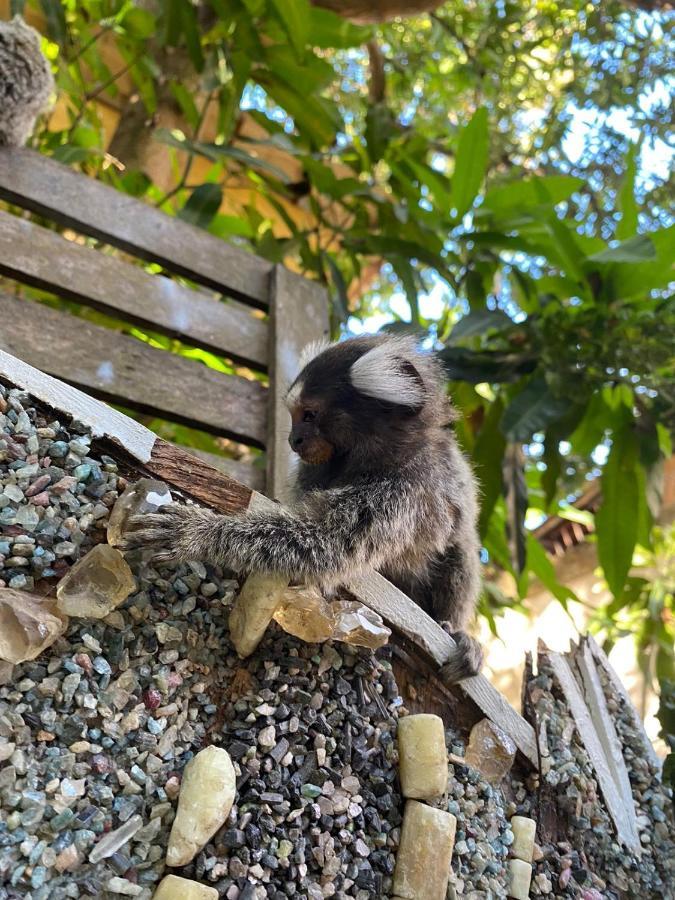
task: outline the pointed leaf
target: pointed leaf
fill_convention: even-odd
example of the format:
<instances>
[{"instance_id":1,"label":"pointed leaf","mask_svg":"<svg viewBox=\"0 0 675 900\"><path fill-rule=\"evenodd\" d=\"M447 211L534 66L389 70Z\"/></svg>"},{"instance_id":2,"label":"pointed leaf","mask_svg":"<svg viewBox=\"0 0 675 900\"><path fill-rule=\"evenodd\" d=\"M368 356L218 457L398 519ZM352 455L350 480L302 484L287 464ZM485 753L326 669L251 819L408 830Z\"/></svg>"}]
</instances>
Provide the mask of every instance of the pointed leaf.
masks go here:
<instances>
[{"instance_id":1,"label":"pointed leaf","mask_svg":"<svg viewBox=\"0 0 675 900\"><path fill-rule=\"evenodd\" d=\"M588 262L603 263L639 263L654 259L656 255L656 249L648 235L638 235L624 241L616 247L607 249L588 257Z\"/></svg>"},{"instance_id":2,"label":"pointed leaf","mask_svg":"<svg viewBox=\"0 0 675 900\"><path fill-rule=\"evenodd\" d=\"M492 188L485 194L484 201L480 208L500 215L514 210L521 210L528 207L535 207L541 204L541 197L535 188L535 184L541 184L545 189L551 204L555 205L568 199L573 193L581 188L584 183L582 179L565 175L551 175L553 176L533 177L516 181L504 186Z\"/></svg>"},{"instance_id":3,"label":"pointed leaf","mask_svg":"<svg viewBox=\"0 0 675 900\"><path fill-rule=\"evenodd\" d=\"M551 423L562 417L569 408L570 400L553 396L544 378L540 377L530 382L512 401L504 412L501 425L503 433L509 440L518 442L527 443L536 432L542 431Z\"/></svg>"},{"instance_id":4,"label":"pointed leaf","mask_svg":"<svg viewBox=\"0 0 675 900\"><path fill-rule=\"evenodd\" d=\"M533 372L538 362L537 357L532 354L524 354L486 351L475 351L461 347L450 346L441 350L438 354L444 365L449 380L465 381L474 385L483 382L494 383L509 383L517 380L523 375Z\"/></svg>"},{"instance_id":5,"label":"pointed leaf","mask_svg":"<svg viewBox=\"0 0 675 900\"><path fill-rule=\"evenodd\" d=\"M187 202L178 214L179 218L189 223L205 229L209 227L220 207L223 195L222 189L218 184L206 183L195 188Z\"/></svg>"},{"instance_id":6,"label":"pointed leaf","mask_svg":"<svg viewBox=\"0 0 675 900\"><path fill-rule=\"evenodd\" d=\"M270 0L299 60L303 58L309 35L311 8L308 0Z\"/></svg>"},{"instance_id":7,"label":"pointed leaf","mask_svg":"<svg viewBox=\"0 0 675 900\"><path fill-rule=\"evenodd\" d=\"M639 144L631 144L626 157L626 170L622 184L618 194L618 208L621 213L621 218L617 226L615 234L617 239L624 240L636 234L638 225L638 210L634 192L637 167L636 157Z\"/></svg>"},{"instance_id":8,"label":"pointed leaf","mask_svg":"<svg viewBox=\"0 0 675 900\"><path fill-rule=\"evenodd\" d=\"M457 340L482 334L489 331L503 331L515 324L507 314L500 310L477 309L470 312L453 326L450 339L453 343Z\"/></svg>"},{"instance_id":9,"label":"pointed leaf","mask_svg":"<svg viewBox=\"0 0 675 900\"><path fill-rule=\"evenodd\" d=\"M526 537L524 521L528 505L528 494L524 471L524 463L525 459L521 444L514 443L507 446L503 458L503 475L506 511L506 521L508 542L511 560L516 572L521 573L525 567L526 555Z\"/></svg>"},{"instance_id":10,"label":"pointed leaf","mask_svg":"<svg viewBox=\"0 0 675 900\"><path fill-rule=\"evenodd\" d=\"M490 407L477 436L473 450L472 459L476 475L479 479L481 491L481 504L479 524L480 537L485 537L494 507L503 490L502 461L506 443L499 426L503 412L503 402L499 397Z\"/></svg>"},{"instance_id":11,"label":"pointed leaf","mask_svg":"<svg viewBox=\"0 0 675 900\"><path fill-rule=\"evenodd\" d=\"M460 134L452 183L452 205L460 219L471 208L485 176L488 159L488 115L486 107L478 108L469 123L463 128Z\"/></svg>"}]
</instances>

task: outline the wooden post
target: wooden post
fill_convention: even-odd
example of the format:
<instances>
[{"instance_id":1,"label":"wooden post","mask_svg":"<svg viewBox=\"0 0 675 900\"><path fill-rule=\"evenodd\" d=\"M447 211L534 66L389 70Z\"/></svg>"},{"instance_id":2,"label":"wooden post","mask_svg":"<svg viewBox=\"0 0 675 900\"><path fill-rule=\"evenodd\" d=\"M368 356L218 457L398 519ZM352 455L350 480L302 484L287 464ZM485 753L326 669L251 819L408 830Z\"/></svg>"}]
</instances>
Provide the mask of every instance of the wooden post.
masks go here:
<instances>
[{"instance_id":1,"label":"wooden post","mask_svg":"<svg viewBox=\"0 0 675 900\"><path fill-rule=\"evenodd\" d=\"M298 361L303 348L311 342L327 338L329 333L328 300L326 291L318 284L291 272L278 264L273 271L270 297L269 350L269 369L270 381L267 449L267 497L278 500L284 500L284 490L290 478L291 454L287 439L290 421L284 402L285 393L298 373Z\"/></svg>"}]
</instances>

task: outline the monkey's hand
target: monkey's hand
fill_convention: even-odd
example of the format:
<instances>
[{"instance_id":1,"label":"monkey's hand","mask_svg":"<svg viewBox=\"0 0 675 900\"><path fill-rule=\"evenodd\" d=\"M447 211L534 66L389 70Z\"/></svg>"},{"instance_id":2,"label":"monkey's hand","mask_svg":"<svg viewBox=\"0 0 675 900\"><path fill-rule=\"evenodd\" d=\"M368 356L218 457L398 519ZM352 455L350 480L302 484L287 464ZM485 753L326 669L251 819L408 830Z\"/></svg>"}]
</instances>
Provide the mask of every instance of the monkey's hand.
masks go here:
<instances>
[{"instance_id":1,"label":"monkey's hand","mask_svg":"<svg viewBox=\"0 0 675 900\"><path fill-rule=\"evenodd\" d=\"M481 669L483 661L483 652L479 643L463 631L453 631L449 622L441 623L443 628L453 639L456 645L456 650L451 659L440 668L438 676L446 685L452 685L467 678L477 675Z\"/></svg>"},{"instance_id":2,"label":"monkey's hand","mask_svg":"<svg viewBox=\"0 0 675 900\"><path fill-rule=\"evenodd\" d=\"M125 551L140 549L147 551L152 562L159 564L185 562L189 560L199 560L209 556L210 538L216 525L222 522L224 517L209 510L192 505L181 505L173 504L161 508L157 513L138 515L131 517L120 549Z\"/></svg>"}]
</instances>

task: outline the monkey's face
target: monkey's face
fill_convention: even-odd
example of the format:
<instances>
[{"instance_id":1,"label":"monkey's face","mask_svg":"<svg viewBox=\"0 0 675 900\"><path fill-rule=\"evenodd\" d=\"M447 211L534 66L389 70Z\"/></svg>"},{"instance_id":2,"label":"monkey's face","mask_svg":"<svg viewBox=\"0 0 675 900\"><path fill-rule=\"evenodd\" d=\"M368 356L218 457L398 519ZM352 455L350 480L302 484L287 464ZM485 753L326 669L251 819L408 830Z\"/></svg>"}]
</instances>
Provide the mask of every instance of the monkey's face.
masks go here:
<instances>
[{"instance_id":1,"label":"monkey's face","mask_svg":"<svg viewBox=\"0 0 675 900\"><path fill-rule=\"evenodd\" d=\"M310 402L299 396L298 400L290 398L289 409L291 416L292 426L289 438L290 446L300 457L304 462L310 465L320 465L328 462L336 451L333 445L322 432L321 426L325 411L318 402Z\"/></svg>"}]
</instances>

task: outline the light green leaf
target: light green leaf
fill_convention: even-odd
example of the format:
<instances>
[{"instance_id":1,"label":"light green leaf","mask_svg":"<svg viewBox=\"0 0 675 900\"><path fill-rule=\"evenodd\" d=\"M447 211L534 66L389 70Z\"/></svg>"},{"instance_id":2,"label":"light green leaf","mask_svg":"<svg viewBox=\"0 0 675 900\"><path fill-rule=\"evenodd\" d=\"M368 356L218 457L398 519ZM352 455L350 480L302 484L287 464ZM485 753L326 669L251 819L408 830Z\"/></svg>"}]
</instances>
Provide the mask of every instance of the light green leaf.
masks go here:
<instances>
[{"instance_id":1,"label":"light green leaf","mask_svg":"<svg viewBox=\"0 0 675 900\"><path fill-rule=\"evenodd\" d=\"M636 158L639 144L631 144L628 150L626 158L626 170L622 184L618 194L618 209L621 213L621 218L617 226L615 234L617 239L624 240L636 234L638 225L638 209L634 193L637 168L637 162Z\"/></svg>"},{"instance_id":2,"label":"light green leaf","mask_svg":"<svg viewBox=\"0 0 675 900\"><path fill-rule=\"evenodd\" d=\"M533 380L514 398L506 409L502 418L501 427L504 434L510 441L525 443L529 442L534 434L545 430L546 426L560 418L569 410L570 400L553 396L544 378L539 376Z\"/></svg>"},{"instance_id":3,"label":"light green leaf","mask_svg":"<svg viewBox=\"0 0 675 900\"><path fill-rule=\"evenodd\" d=\"M666 459L672 455L673 451L673 445L671 436L666 426L662 423L659 422L655 424L658 437L658 442L661 453Z\"/></svg>"},{"instance_id":4,"label":"light green leaf","mask_svg":"<svg viewBox=\"0 0 675 900\"><path fill-rule=\"evenodd\" d=\"M208 228L221 205L223 194L221 186L213 183L205 183L194 189L186 204L177 215L185 221L202 228Z\"/></svg>"},{"instance_id":5,"label":"light green leaf","mask_svg":"<svg viewBox=\"0 0 675 900\"><path fill-rule=\"evenodd\" d=\"M616 247L607 249L588 257L588 262L599 263L639 263L654 259L656 255L656 249L648 235L638 235L624 241Z\"/></svg>"},{"instance_id":6,"label":"light green leaf","mask_svg":"<svg viewBox=\"0 0 675 900\"><path fill-rule=\"evenodd\" d=\"M490 188L485 195L481 210L485 209L497 214L502 214L530 207L535 207L541 204L541 198L535 186L537 184L544 187L550 203L555 205L568 199L573 193L581 188L584 183L582 179L564 175L551 175L553 176L533 177L517 181L501 187Z\"/></svg>"},{"instance_id":7,"label":"light green leaf","mask_svg":"<svg viewBox=\"0 0 675 900\"><path fill-rule=\"evenodd\" d=\"M286 174L275 166L262 159L255 157L236 147L188 140L179 132L174 132L160 128L154 132L155 139L163 143L185 152L203 156L215 162L221 161L225 157L251 168L268 172L284 182L288 180Z\"/></svg>"},{"instance_id":8,"label":"light green leaf","mask_svg":"<svg viewBox=\"0 0 675 900\"><path fill-rule=\"evenodd\" d=\"M546 588L565 606L570 599L577 600L576 594L568 587L564 585L559 581L554 567L545 550L533 535L528 532L527 539L527 567Z\"/></svg>"},{"instance_id":9,"label":"light green leaf","mask_svg":"<svg viewBox=\"0 0 675 900\"><path fill-rule=\"evenodd\" d=\"M472 118L462 130L460 134L452 180L452 205L459 219L471 208L485 176L487 167L489 142L488 129L488 115L486 107L478 108Z\"/></svg>"},{"instance_id":10,"label":"light green leaf","mask_svg":"<svg viewBox=\"0 0 675 900\"><path fill-rule=\"evenodd\" d=\"M303 58L309 37L311 8L308 0L270 0L271 4L275 10L280 21L299 60Z\"/></svg>"},{"instance_id":11,"label":"light green leaf","mask_svg":"<svg viewBox=\"0 0 675 900\"><path fill-rule=\"evenodd\" d=\"M308 41L311 45L324 49L343 49L363 45L371 36L373 31L372 27L357 26L330 10L312 6L311 10Z\"/></svg>"}]
</instances>

